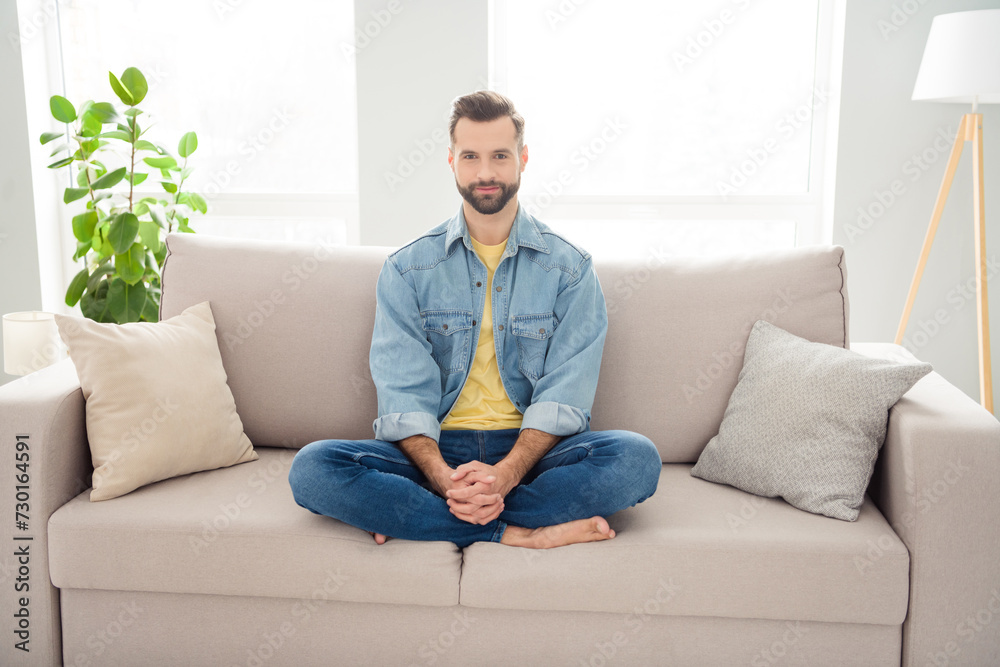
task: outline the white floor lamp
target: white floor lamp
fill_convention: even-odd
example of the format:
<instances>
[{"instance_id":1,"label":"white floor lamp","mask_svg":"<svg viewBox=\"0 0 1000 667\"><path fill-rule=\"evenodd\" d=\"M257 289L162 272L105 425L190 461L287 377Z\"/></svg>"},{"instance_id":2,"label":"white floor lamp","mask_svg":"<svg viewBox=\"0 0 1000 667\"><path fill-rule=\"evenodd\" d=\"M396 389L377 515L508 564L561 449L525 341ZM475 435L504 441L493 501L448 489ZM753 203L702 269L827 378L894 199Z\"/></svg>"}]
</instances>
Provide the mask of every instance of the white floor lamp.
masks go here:
<instances>
[{"instance_id":1,"label":"white floor lamp","mask_svg":"<svg viewBox=\"0 0 1000 667\"><path fill-rule=\"evenodd\" d=\"M1000 8L938 15L933 20L912 96L913 100L972 104L972 112L963 115L935 205L895 340L897 344L901 343L942 212L966 141L972 141L974 237L975 241L979 367L981 404L989 411L993 411L986 268L982 114L977 112L979 103L1000 103Z\"/></svg>"}]
</instances>

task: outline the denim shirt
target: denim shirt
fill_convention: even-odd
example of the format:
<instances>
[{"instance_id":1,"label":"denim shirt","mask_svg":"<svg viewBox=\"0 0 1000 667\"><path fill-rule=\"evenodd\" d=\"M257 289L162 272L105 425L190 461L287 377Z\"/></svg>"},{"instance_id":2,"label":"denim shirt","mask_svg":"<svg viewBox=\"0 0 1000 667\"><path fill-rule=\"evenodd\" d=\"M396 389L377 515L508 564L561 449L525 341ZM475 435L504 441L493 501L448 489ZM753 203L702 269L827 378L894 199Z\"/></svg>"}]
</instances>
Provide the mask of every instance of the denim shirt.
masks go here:
<instances>
[{"instance_id":1,"label":"denim shirt","mask_svg":"<svg viewBox=\"0 0 1000 667\"><path fill-rule=\"evenodd\" d=\"M523 415L521 429L530 428L565 437L588 429L607 329L607 313L604 296L589 254L559 235L519 207L504 251L495 272L492 288L487 283L487 269L474 250L463 211L387 256L376 286L377 306L369 363L378 398L378 417L373 424L376 439L394 442L420 433L439 441L441 424L456 402L466 382L477 346L486 297L491 299L496 364L508 398Z\"/></svg>"}]
</instances>

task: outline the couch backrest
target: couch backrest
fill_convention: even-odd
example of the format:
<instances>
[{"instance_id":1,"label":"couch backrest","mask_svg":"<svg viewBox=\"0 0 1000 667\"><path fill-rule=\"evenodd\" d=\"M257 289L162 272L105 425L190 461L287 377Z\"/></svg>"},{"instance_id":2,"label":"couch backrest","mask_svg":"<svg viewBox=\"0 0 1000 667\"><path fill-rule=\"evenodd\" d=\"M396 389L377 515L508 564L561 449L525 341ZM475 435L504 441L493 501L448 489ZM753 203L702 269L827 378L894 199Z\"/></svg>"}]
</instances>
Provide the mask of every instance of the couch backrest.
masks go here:
<instances>
[{"instance_id":1,"label":"couch backrest","mask_svg":"<svg viewBox=\"0 0 1000 667\"><path fill-rule=\"evenodd\" d=\"M367 365L375 310L375 282L390 248L277 243L173 233L167 238L169 253L164 269L161 318L168 318L201 301L211 301L223 361L245 430L255 445L298 447L323 438L372 439L372 423L377 415L376 391ZM609 311L609 327L591 425L596 430L621 428L641 432L654 440L665 462L692 462L717 430L740 369L749 329L756 319L764 319L807 339L847 347L848 311L843 249L833 245L716 259L656 257L632 261L596 262Z\"/></svg>"}]
</instances>

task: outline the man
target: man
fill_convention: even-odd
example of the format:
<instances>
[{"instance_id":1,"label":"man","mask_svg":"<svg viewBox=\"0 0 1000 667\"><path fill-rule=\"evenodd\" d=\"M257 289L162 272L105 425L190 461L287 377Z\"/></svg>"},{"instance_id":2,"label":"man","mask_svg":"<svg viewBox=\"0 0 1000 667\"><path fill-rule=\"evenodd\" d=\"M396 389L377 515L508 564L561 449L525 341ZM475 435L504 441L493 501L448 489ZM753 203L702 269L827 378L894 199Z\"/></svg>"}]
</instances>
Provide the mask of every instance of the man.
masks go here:
<instances>
[{"instance_id":1,"label":"man","mask_svg":"<svg viewBox=\"0 0 1000 667\"><path fill-rule=\"evenodd\" d=\"M662 463L651 440L632 431L591 431L589 425L607 326L605 301L589 254L552 231L518 205L517 194L529 152L524 143L524 121L508 98L491 91L479 91L453 101L448 161L464 201L457 215L391 254L382 268L376 288L377 308L369 361L379 400L373 441L326 440L309 444L297 454L289 474L295 500L301 506L369 531L380 545L387 537L452 541L461 548L476 541L492 541L540 549L615 537L605 517L644 500L654 493Z\"/></svg>"}]
</instances>

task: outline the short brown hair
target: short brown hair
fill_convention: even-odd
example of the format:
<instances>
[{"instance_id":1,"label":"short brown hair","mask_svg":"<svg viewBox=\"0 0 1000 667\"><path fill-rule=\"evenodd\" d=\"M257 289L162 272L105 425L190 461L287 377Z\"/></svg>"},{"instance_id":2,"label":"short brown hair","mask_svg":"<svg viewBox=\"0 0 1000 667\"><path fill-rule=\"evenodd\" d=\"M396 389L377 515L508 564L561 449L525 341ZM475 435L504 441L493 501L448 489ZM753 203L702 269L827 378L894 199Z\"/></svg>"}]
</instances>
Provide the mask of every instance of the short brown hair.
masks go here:
<instances>
[{"instance_id":1,"label":"short brown hair","mask_svg":"<svg viewBox=\"0 0 1000 667\"><path fill-rule=\"evenodd\" d=\"M512 101L505 96L494 91L480 90L473 93L458 97L452 103L452 111L449 127L451 144L454 148L456 125L461 118L466 118L478 122L486 122L509 116L514 125L519 153L524 145L524 118L517 112Z\"/></svg>"}]
</instances>

